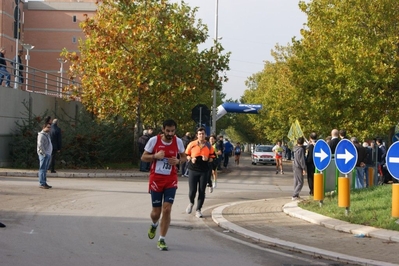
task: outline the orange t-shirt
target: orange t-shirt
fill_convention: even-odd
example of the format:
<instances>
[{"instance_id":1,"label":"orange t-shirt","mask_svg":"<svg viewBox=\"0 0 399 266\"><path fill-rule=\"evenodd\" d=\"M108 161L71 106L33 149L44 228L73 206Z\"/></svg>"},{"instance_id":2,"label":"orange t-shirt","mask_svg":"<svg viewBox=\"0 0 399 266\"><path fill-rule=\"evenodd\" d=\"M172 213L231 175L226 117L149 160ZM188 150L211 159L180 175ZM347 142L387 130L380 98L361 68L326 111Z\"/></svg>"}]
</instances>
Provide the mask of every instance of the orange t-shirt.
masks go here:
<instances>
[{"instance_id":1,"label":"orange t-shirt","mask_svg":"<svg viewBox=\"0 0 399 266\"><path fill-rule=\"evenodd\" d=\"M189 170L200 171L198 172L207 171L209 166L208 167L209 160L207 161L203 161L201 156L205 156L209 158L216 158L215 154L214 149L210 143L208 142L202 143L204 144L198 143L200 142L196 140L191 142L190 142L187 147L185 153L189 156L193 158L196 157L196 161L194 165L190 160L188 167Z\"/></svg>"}]
</instances>

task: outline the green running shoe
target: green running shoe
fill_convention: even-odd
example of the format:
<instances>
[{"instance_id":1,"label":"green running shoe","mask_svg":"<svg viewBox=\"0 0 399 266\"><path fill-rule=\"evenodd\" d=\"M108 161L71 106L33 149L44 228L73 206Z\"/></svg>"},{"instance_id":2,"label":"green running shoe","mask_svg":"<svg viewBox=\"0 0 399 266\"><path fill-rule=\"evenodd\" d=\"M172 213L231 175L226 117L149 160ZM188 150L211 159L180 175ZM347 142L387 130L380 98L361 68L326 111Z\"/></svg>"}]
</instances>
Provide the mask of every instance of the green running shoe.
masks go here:
<instances>
[{"instance_id":1,"label":"green running shoe","mask_svg":"<svg viewBox=\"0 0 399 266\"><path fill-rule=\"evenodd\" d=\"M168 250L168 246L166 244L164 239L160 239L158 242L157 247L161 250L166 251Z\"/></svg>"},{"instance_id":2,"label":"green running shoe","mask_svg":"<svg viewBox=\"0 0 399 266\"><path fill-rule=\"evenodd\" d=\"M148 235L149 239L153 239L155 237L156 233L157 226L150 225L150 227L148 231Z\"/></svg>"}]
</instances>

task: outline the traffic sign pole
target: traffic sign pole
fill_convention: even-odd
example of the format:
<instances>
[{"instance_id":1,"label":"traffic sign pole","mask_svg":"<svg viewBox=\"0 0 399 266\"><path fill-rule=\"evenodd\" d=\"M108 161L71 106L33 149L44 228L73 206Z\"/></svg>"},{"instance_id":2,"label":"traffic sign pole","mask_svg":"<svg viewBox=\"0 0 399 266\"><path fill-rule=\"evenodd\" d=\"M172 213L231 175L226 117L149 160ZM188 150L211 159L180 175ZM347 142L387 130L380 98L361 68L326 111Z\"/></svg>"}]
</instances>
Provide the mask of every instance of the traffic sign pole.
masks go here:
<instances>
[{"instance_id":1,"label":"traffic sign pole","mask_svg":"<svg viewBox=\"0 0 399 266\"><path fill-rule=\"evenodd\" d=\"M347 216L349 212L350 200L350 180L347 175L353 170L356 165L358 154L356 148L352 142L347 139L342 139L337 145L335 153L335 161L337 169L342 173L345 174L345 177L338 177L338 206L346 209L345 213Z\"/></svg>"},{"instance_id":2,"label":"traffic sign pole","mask_svg":"<svg viewBox=\"0 0 399 266\"><path fill-rule=\"evenodd\" d=\"M323 172L329 165L331 161L331 150L328 144L323 140L318 140L315 145L313 151L313 161L317 170L322 173L314 173L314 200L319 200L319 205L322 206L324 198L325 190L325 177Z\"/></svg>"},{"instance_id":3,"label":"traffic sign pole","mask_svg":"<svg viewBox=\"0 0 399 266\"><path fill-rule=\"evenodd\" d=\"M399 141L397 141L391 145L387 152L386 157L386 164L388 172L397 180L399 180ZM399 184L392 184L392 217L398 218L399 216Z\"/></svg>"}]
</instances>

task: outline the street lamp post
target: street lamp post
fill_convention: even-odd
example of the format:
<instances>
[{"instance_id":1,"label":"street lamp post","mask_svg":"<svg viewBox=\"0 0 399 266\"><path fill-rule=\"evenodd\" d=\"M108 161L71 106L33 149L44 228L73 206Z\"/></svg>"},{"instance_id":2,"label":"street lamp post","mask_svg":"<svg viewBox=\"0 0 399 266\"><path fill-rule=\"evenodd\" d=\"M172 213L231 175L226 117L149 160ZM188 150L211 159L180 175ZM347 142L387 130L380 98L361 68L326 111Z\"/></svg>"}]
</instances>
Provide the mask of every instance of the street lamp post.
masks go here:
<instances>
[{"instance_id":1,"label":"street lamp post","mask_svg":"<svg viewBox=\"0 0 399 266\"><path fill-rule=\"evenodd\" d=\"M213 96L212 115L212 128L211 132L212 132L215 134L217 134L216 129L216 97L217 95L216 86L213 90ZM216 0L215 9L215 41L217 44L218 40L218 0Z\"/></svg>"},{"instance_id":2,"label":"street lamp post","mask_svg":"<svg viewBox=\"0 0 399 266\"><path fill-rule=\"evenodd\" d=\"M67 60L62 58L57 58L57 60L60 64L60 72L59 70L60 76L60 84L59 93L61 93L63 85L63 64L67 62Z\"/></svg>"},{"instance_id":3,"label":"street lamp post","mask_svg":"<svg viewBox=\"0 0 399 266\"><path fill-rule=\"evenodd\" d=\"M33 49L34 47L33 45L27 44L22 44L23 47L26 51L25 59L26 61L26 76L25 80L26 80L25 90L28 91L29 72L29 62L30 58L29 51Z\"/></svg>"}]
</instances>

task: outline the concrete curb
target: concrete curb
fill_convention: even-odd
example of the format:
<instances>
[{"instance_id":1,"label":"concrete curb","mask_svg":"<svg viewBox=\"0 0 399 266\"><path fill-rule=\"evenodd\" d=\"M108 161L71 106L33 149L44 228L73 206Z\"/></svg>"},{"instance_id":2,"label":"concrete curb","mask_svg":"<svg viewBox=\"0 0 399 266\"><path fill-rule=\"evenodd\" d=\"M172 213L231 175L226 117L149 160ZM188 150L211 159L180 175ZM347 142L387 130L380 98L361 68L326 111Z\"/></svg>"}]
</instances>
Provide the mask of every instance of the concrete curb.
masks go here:
<instances>
[{"instance_id":1,"label":"concrete curb","mask_svg":"<svg viewBox=\"0 0 399 266\"><path fill-rule=\"evenodd\" d=\"M339 253L329 251L304 245L269 237L246 229L230 222L223 217L223 210L228 207L243 203L248 203L248 201L243 201L237 202L215 208L212 212L212 219L219 226L225 229L249 239L286 249L293 251L299 252L313 256L321 256L332 260L341 262L368 265L389 266L398 265L395 264L356 257ZM296 203L294 202L285 205L283 208L290 209L291 215L294 211L303 210L298 207L294 208ZM312 220L316 221L317 219L322 217L325 221L329 217L325 217L320 215L321 217L313 217ZM260 200L260 201L264 201L264 199ZM300 217L304 217L304 213L303 215Z\"/></svg>"}]
</instances>

